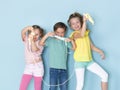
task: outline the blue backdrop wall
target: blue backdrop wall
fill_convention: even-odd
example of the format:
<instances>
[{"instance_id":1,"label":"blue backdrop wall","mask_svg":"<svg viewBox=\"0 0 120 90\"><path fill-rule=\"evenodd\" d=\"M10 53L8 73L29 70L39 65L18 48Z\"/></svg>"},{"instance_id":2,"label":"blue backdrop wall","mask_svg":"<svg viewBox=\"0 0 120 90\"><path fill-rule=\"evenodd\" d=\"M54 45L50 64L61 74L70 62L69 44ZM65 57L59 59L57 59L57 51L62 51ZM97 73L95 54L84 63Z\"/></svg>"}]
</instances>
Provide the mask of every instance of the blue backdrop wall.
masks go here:
<instances>
[{"instance_id":1,"label":"blue backdrop wall","mask_svg":"<svg viewBox=\"0 0 120 90\"><path fill-rule=\"evenodd\" d=\"M100 59L100 57L97 53L93 52L94 57L95 61L101 65L109 74L109 90L120 90L120 77L119 79L120 73L119 69L120 57L120 47L119 49L120 43L120 39L119 41L120 35L119 36L120 30L119 31L120 22L120 7L119 5L120 1L118 0L16 0L1 0L0 3L0 64L1 62L0 69L0 90L18 90L22 74L23 74L24 66L24 48L23 44L21 40L21 29L25 27L26 26L35 24L39 25L44 28L46 32L51 31L53 26L56 22L61 21L67 24L67 20L69 15L74 12L86 13L87 12L91 14L95 21L95 25L93 27L88 21L88 26L91 31L91 37L95 45L105 51L106 57L104 61ZM86 72L85 81L85 85L84 90L101 90L100 87L100 78L90 72ZM69 85L69 90L75 90L76 82L76 78L74 73L73 75L73 68L74 66L73 61L74 63L72 56L73 52L72 51L69 55L68 65L69 71L69 75L70 77L72 73L72 78L70 78ZM49 65L48 58L45 56L49 56L48 55L46 50L43 54L44 61L45 67L45 76L44 78L47 83L49 82L48 63ZM33 79L29 86L29 90L33 90L34 86L33 85ZM48 90L49 88L44 82L43 86L43 90ZM69 29L69 30L67 34L68 35L73 31Z\"/></svg>"}]
</instances>

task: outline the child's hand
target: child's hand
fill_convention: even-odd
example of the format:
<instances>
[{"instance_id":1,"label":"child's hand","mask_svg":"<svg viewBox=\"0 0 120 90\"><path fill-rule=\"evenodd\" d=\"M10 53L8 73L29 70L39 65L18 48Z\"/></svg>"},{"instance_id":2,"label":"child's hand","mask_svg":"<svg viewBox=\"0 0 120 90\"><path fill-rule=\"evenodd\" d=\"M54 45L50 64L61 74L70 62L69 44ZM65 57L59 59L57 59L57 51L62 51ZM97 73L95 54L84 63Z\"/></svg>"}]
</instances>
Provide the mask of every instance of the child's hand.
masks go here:
<instances>
[{"instance_id":1,"label":"child's hand","mask_svg":"<svg viewBox=\"0 0 120 90\"><path fill-rule=\"evenodd\" d=\"M73 41L69 38L65 38L65 39L66 42L70 42Z\"/></svg>"},{"instance_id":2,"label":"child's hand","mask_svg":"<svg viewBox=\"0 0 120 90\"><path fill-rule=\"evenodd\" d=\"M87 13L83 15L88 19L86 20L89 20L94 26L94 21L91 16Z\"/></svg>"},{"instance_id":3,"label":"child's hand","mask_svg":"<svg viewBox=\"0 0 120 90\"><path fill-rule=\"evenodd\" d=\"M30 34L29 36L29 40L32 41L33 41L33 39L34 35Z\"/></svg>"},{"instance_id":4,"label":"child's hand","mask_svg":"<svg viewBox=\"0 0 120 90\"><path fill-rule=\"evenodd\" d=\"M80 32L78 33L79 32L73 34L73 38L74 40L78 38L81 38Z\"/></svg>"},{"instance_id":5,"label":"child's hand","mask_svg":"<svg viewBox=\"0 0 120 90\"><path fill-rule=\"evenodd\" d=\"M48 37L52 37L56 34L54 32L50 32L48 33L47 34Z\"/></svg>"},{"instance_id":6,"label":"child's hand","mask_svg":"<svg viewBox=\"0 0 120 90\"><path fill-rule=\"evenodd\" d=\"M83 17L83 22L86 22L88 19L84 14Z\"/></svg>"},{"instance_id":7,"label":"child's hand","mask_svg":"<svg viewBox=\"0 0 120 90\"><path fill-rule=\"evenodd\" d=\"M28 26L27 28L26 26L26 29L31 31L32 33L33 31L33 27L32 26Z\"/></svg>"},{"instance_id":8,"label":"child's hand","mask_svg":"<svg viewBox=\"0 0 120 90\"><path fill-rule=\"evenodd\" d=\"M33 32L31 28L31 34L30 32L29 37L30 41L34 41L33 38L35 37L35 33L33 29Z\"/></svg>"},{"instance_id":9,"label":"child's hand","mask_svg":"<svg viewBox=\"0 0 120 90\"><path fill-rule=\"evenodd\" d=\"M102 59L105 59L105 55L102 50L100 53Z\"/></svg>"}]
</instances>

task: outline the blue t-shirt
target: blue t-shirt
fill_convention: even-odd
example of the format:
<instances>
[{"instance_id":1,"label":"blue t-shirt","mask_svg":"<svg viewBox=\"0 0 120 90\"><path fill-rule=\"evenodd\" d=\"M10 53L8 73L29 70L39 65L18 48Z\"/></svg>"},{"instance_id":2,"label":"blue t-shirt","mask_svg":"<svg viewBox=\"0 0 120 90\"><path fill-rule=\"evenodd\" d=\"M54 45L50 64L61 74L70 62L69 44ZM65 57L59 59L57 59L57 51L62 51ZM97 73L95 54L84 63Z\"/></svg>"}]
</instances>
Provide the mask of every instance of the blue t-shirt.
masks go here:
<instances>
[{"instance_id":1,"label":"blue t-shirt","mask_svg":"<svg viewBox=\"0 0 120 90\"><path fill-rule=\"evenodd\" d=\"M55 38L54 37L50 37L46 40L45 45L46 46L47 46L49 50L49 58L50 68L62 69L66 69L67 57L68 48L72 48L72 44L70 42L66 42Z\"/></svg>"}]
</instances>

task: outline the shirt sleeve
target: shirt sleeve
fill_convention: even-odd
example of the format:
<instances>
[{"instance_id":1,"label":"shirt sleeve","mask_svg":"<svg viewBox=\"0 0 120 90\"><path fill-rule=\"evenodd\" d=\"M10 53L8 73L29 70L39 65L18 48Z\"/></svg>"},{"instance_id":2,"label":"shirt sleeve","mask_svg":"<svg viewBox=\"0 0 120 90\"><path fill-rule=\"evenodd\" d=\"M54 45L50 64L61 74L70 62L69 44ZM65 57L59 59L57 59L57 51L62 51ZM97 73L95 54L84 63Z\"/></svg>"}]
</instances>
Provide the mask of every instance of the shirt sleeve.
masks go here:
<instances>
[{"instance_id":1,"label":"shirt sleeve","mask_svg":"<svg viewBox=\"0 0 120 90\"><path fill-rule=\"evenodd\" d=\"M86 30L85 35L89 35L90 31L91 30Z\"/></svg>"},{"instance_id":2,"label":"shirt sleeve","mask_svg":"<svg viewBox=\"0 0 120 90\"><path fill-rule=\"evenodd\" d=\"M50 41L50 37L48 37L45 42L45 47L49 46Z\"/></svg>"}]
</instances>

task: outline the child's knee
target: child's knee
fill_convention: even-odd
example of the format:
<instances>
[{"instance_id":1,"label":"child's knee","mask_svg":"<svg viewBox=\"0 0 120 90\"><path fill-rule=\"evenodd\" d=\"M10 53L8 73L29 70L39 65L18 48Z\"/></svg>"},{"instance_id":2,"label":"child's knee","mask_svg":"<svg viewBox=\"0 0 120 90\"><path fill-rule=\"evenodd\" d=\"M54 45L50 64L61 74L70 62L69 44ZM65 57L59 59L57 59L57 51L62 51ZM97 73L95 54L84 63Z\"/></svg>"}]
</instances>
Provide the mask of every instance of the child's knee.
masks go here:
<instances>
[{"instance_id":1,"label":"child's knee","mask_svg":"<svg viewBox=\"0 0 120 90\"><path fill-rule=\"evenodd\" d=\"M108 82L108 73L106 71L102 77L102 82Z\"/></svg>"}]
</instances>

